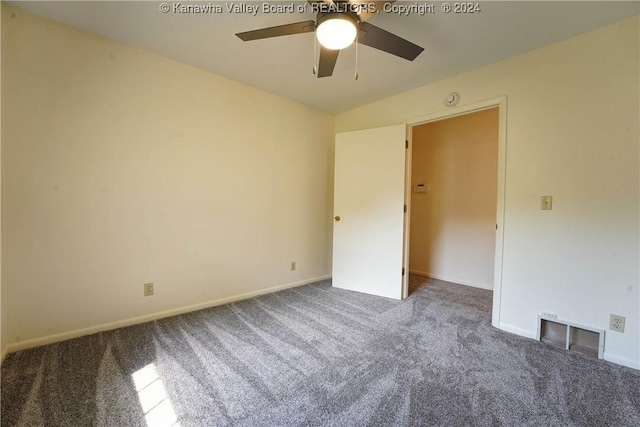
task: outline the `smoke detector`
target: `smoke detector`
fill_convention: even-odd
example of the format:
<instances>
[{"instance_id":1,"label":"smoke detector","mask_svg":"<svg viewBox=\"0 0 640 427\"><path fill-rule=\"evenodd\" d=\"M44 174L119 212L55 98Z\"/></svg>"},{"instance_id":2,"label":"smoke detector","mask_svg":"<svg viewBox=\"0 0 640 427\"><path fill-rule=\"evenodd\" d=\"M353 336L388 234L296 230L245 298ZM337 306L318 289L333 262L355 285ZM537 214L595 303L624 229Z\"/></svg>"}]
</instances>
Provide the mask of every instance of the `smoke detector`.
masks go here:
<instances>
[{"instance_id":1,"label":"smoke detector","mask_svg":"<svg viewBox=\"0 0 640 427\"><path fill-rule=\"evenodd\" d=\"M449 107L453 107L453 106L457 105L460 99L460 95L456 92L451 92L446 96L444 100L444 104Z\"/></svg>"}]
</instances>

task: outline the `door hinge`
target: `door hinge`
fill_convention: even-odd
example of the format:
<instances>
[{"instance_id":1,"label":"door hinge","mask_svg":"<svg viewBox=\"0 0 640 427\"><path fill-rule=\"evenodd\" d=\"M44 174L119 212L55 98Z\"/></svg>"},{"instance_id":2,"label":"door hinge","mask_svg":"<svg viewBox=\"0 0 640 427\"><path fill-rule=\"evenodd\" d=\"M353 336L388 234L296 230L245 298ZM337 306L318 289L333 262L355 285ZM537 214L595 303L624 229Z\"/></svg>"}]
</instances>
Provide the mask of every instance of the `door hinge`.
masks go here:
<instances>
[{"instance_id":1,"label":"door hinge","mask_svg":"<svg viewBox=\"0 0 640 427\"><path fill-rule=\"evenodd\" d=\"M407 141L409 140L405 140L405 148L408 149L409 142Z\"/></svg>"},{"instance_id":2,"label":"door hinge","mask_svg":"<svg viewBox=\"0 0 640 427\"><path fill-rule=\"evenodd\" d=\"M403 266L402 271L402 276L406 275L405 274L405 269Z\"/></svg>"},{"instance_id":3,"label":"door hinge","mask_svg":"<svg viewBox=\"0 0 640 427\"><path fill-rule=\"evenodd\" d=\"M498 225L496 222L496 230L498 230Z\"/></svg>"},{"instance_id":4,"label":"door hinge","mask_svg":"<svg viewBox=\"0 0 640 427\"><path fill-rule=\"evenodd\" d=\"M404 208L404 213L408 212L407 211L407 206L405 203Z\"/></svg>"}]
</instances>

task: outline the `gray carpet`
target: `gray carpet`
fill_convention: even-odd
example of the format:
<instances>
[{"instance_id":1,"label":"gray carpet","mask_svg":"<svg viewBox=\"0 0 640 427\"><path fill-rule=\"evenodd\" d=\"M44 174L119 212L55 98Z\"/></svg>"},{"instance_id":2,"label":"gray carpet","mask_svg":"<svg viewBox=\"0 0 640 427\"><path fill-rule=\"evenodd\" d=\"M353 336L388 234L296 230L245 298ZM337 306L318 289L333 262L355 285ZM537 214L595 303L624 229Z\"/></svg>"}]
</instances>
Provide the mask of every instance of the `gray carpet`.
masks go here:
<instances>
[{"instance_id":1,"label":"gray carpet","mask_svg":"<svg viewBox=\"0 0 640 427\"><path fill-rule=\"evenodd\" d=\"M426 425L453 426L640 426L640 372L499 331L490 326L492 294L487 291L411 276L411 288L416 289L407 300L400 302L332 288L327 281L202 311L71 340L9 355L2 366L1 426L161 426L249 426L320 425L337 426Z\"/></svg>"}]
</instances>

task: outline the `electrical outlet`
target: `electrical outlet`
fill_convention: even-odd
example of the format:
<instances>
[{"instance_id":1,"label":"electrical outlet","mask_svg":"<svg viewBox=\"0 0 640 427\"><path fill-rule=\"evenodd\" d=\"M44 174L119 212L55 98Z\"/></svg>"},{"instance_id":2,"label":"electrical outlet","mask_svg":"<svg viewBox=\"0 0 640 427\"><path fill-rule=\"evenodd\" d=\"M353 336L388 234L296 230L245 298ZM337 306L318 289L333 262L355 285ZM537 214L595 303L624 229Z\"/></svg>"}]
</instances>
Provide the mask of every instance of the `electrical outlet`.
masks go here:
<instances>
[{"instance_id":1,"label":"electrical outlet","mask_svg":"<svg viewBox=\"0 0 640 427\"><path fill-rule=\"evenodd\" d=\"M144 296L150 296L154 295L154 285L151 281L150 283L145 283L144 286Z\"/></svg>"},{"instance_id":2,"label":"electrical outlet","mask_svg":"<svg viewBox=\"0 0 640 427\"><path fill-rule=\"evenodd\" d=\"M295 271L296 269L296 261L292 261L290 265L290 271Z\"/></svg>"},{"instance_id":3,"label":"electrical outlet","mask_svg":"<svg viewBox=\"0 0 640 427\"><path fill-rule=\"evenodd\" d=\"M625 322L626 318L623 316L614 314L610 314L610 324L609 329L614 331L623 332L624 332L625 326Z\"/></svg>"},{"instance_id":4,"label":"electrical outlet","mask_svg":"<svg viewBox=\"0 0 640 427\"><path fill-rule=\"evenodd\" d=\"M541 210L552 210L553 198L553 196L541 196Z\"/></svg>"}]
</instances>

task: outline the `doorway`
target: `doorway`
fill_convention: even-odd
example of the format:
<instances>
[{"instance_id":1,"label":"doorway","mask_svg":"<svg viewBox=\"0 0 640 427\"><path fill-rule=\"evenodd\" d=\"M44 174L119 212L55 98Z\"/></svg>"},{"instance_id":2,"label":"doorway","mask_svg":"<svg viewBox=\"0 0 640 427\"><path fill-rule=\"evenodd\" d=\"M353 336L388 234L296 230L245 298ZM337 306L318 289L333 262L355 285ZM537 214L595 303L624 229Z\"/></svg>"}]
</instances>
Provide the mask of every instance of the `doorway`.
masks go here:
<instances>
[{"instance_id":1,"label":"doorway","mask_svg":"<svg viewBox=\"0 0 640 427\"><path fill-rule=\"evenodd\" d=\"M487 289L493 289L496 251L496 240L498 198L499 108L495 107L451 117L443 118L410 127L412 144L409 186L410 208L409 250L408 269L410 274ZM424 281L412 279L408 290L411 294L415 285Z\"/></svg>"},{"instance_id":2,"label":"doorway","mask_svg":"<svg viewBox=\"0 0 640 427\"><path fill-rule=\"evenodd\" d=\"M494 262L492 324L497 327L500 323L504 226L505 176L506 166L506 130L507 98L504 96L472 104L458 106L398 125L352 131L336 134L334 190L333 261L332 273L333 286L366 293L400 299L408 297L410 224L411 201L412 129L420 125L495 108L498 116L497 167L497 196L494 220L495 251ZM394 238L376 238L383 230ZM384 265L384 275L380 270ZM358 280L364 276L367 280Z\"/></svg>"}]
</instances>

